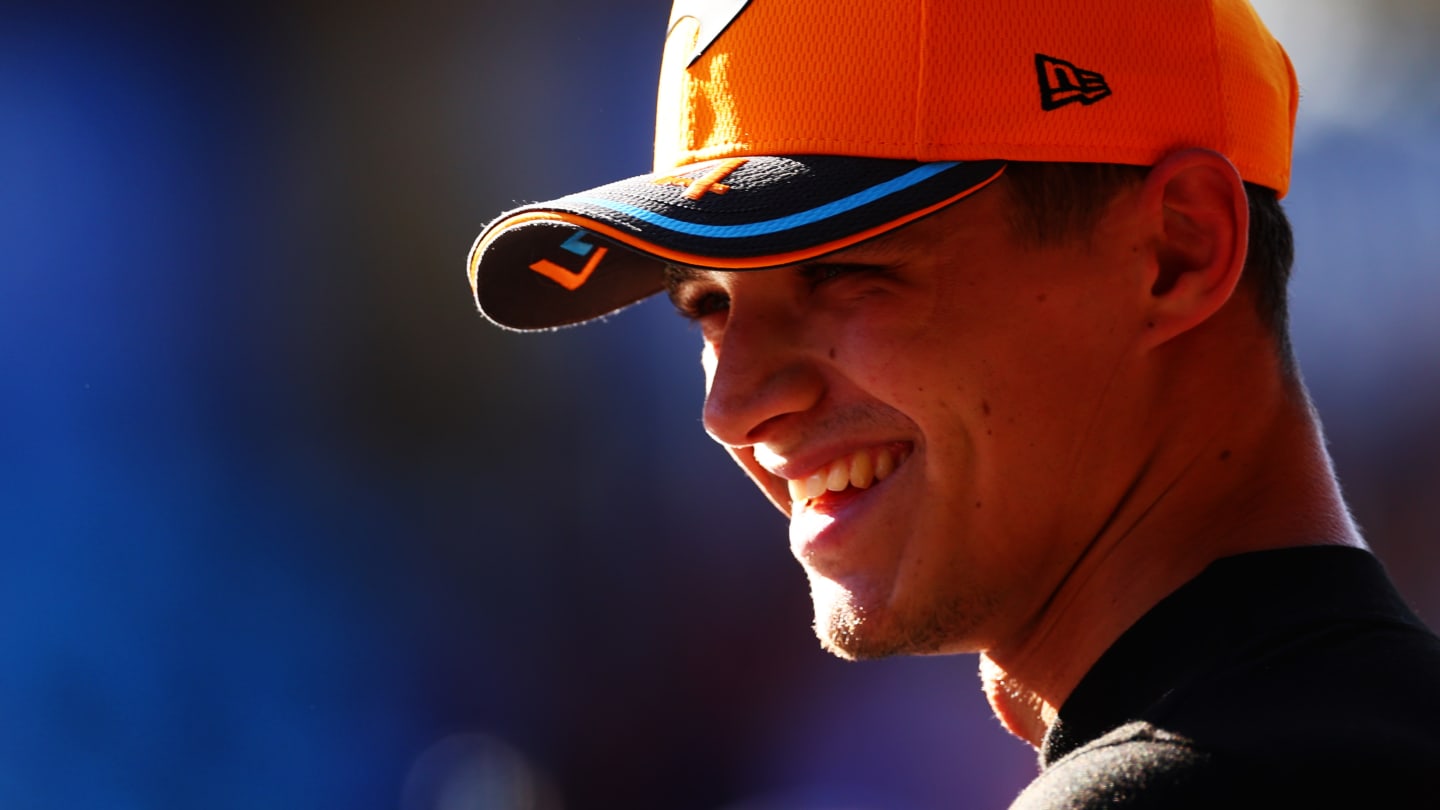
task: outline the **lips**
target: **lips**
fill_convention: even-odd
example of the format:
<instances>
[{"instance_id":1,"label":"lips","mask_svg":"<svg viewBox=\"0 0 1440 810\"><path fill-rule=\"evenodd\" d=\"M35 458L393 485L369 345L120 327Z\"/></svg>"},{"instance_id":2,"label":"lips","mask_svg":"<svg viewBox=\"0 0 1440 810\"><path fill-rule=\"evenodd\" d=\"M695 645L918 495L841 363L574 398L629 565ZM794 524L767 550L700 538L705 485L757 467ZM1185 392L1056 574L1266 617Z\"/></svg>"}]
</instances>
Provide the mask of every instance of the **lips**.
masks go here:
<instances>
[{"instance_id":1,"label":"lips","mask_svg":"<svg viewBox=\"0 0 1440 810\"><path fill-rule=\"evenodd\" d=\"M863 449L834 459L806 476L788 480L787 484L793 510L810 504L828 493L838 493L853 489L865 489L887 478L904 462L909 453L909 446L895 445L884 445Z\"/></svg>"}]
</instances>

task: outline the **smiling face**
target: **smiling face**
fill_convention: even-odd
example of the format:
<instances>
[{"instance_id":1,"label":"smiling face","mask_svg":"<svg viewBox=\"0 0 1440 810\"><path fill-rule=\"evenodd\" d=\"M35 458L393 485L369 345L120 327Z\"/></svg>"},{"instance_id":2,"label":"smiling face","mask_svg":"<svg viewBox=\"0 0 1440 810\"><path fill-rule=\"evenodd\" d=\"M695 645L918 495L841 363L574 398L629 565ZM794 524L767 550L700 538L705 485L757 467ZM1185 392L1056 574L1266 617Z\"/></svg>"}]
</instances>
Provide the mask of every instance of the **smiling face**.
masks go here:
<instances>
[{"instance_id":1,"label":"smiling face","mask_svg":"<svg viewBox=\"0 0 1440 810\"><path fill-rule=\"evenodd\" d=\"M1114 206L1091 239L1041 248L1020 244L1008 223L1010 201L1002 182L884 237L810 263L765 272L673 271L670 295L701 328L707 386L704 425L790 519L791 549L810 579L818 636L830 650L849 658L989 649L1025 631L1096 536L1143 465L1144 452L1132 436L1145 415L1136 335L1145 329L1140 265L1148 254Z\"/></svg>"}]
</instances>

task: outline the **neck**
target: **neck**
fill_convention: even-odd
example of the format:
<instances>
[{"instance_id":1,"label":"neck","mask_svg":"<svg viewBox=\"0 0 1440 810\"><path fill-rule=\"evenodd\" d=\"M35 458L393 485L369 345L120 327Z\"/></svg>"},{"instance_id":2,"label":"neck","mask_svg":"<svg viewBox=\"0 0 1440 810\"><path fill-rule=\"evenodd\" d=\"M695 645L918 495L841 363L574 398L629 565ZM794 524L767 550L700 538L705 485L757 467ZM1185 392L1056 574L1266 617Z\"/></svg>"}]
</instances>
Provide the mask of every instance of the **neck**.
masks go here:
<instances>
[{"instance_id":1,"label":"neck","mask_svg":"<svg viewBox=\"0 0 1440 810\"><path fill-rule=\"evenodd\" d=\"M1343 503L1324 448L1319 425L1299 384L1286 385L1277 374L1257 387L1233 380L1233 389L1250 395L1193 422L1171 426L1167 442L1153 442L1155 451L1125 502L1118 505L1115 518L1095 537L1041 611L1015 635L983 653L981 679L995 715L1008 730L1038 748L1071 691L1109 646L1148 610L1217 559L1250 551L1317 544L1363 545Z\"/></svg>"}]
</instances>

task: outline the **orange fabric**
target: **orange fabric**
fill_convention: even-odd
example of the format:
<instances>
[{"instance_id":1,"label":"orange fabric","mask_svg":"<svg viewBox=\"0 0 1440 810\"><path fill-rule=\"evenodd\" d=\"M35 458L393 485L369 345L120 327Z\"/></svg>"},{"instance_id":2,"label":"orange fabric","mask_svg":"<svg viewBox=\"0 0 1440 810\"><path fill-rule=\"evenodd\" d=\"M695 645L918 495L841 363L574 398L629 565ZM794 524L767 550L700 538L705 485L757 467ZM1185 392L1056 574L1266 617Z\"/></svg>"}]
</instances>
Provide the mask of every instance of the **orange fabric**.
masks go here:
<instances>
[{"instance_id":1,"label":"orange fabric","mask_svg":"<svg viewBox=\"0 0 1440 810\"><path fill-rule=\"evenodd\" d=\"M819 4L796 0L753 0L691 65L701 25L691 16L677 19L666 42L657 109L655 170L664 173L701 160L742 156L820 153L928 161L996 159L1154 164L1174 148L1208 147L1228 156L1246 180L1287 192L1298 84L1287 56L1245 0L840 0ZM1069 104L1047 111L1041 106L1035 55L1043 54L1103 76L1114 93L1091 104Z\"/></svg>"}]
</instances>

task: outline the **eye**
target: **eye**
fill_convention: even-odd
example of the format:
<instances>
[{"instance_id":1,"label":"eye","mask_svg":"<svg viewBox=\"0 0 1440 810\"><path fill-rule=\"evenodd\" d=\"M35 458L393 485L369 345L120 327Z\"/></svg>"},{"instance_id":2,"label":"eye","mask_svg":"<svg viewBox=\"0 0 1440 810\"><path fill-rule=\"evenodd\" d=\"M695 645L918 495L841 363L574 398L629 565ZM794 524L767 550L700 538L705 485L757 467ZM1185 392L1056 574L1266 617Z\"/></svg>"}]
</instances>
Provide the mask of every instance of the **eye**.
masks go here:
<instances>
[{"instance_id":1,"label":"eye","mask_svg":"<svg viewBox=\"0 0 1440 810\"><path fill-rule=\"evenodd\" d=\"M715 291L704 291L685 301L680 310L685 317L696 320L720 313L728 310L730 302L729 296L724 293Z\"/></svg>"},{"instance_id":2,"label":"eye","mask_svg":"<svg viewBox=\"0 0 1440 810\"><path fill-rule=\"evenodd\" d=\"M730 303L729 296L723 290L693 281L670 285L668 292L673 305L681 316L693 322L727 311Z\"/></svg>"}]
</instances>

